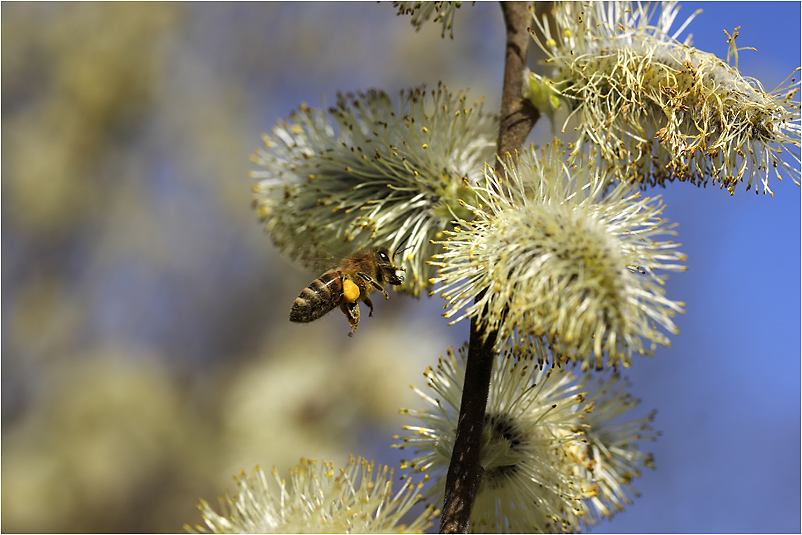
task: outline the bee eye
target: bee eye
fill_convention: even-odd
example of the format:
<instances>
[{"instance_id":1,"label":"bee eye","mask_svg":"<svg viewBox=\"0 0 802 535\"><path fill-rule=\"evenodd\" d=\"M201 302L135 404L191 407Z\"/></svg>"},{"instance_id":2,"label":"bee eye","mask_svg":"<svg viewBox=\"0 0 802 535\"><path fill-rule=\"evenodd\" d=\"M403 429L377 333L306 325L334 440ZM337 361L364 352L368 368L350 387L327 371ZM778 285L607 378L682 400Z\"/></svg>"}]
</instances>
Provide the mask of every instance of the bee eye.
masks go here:
<instances>
[{"instance_id":1,"label":"bee eye","mask_svg":"<svg viewBox=\"0 0 802 535\"><path fill-rule=\"evenodd\" d=\"M379 251L379 256L382 261L389 261L389 258L387 254L383 251Z\"/></svg>"}]
</instances>

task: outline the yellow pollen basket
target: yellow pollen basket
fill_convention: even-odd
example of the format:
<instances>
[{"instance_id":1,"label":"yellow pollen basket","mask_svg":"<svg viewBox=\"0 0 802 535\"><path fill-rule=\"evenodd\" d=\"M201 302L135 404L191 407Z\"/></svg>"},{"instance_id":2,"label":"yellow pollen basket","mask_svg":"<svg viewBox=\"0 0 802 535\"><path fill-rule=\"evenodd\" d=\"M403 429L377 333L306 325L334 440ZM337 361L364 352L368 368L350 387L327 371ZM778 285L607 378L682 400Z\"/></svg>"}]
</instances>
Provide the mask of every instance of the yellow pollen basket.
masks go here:
<instances>
[{"instance_id":1,"label":"yellow pollen basket","mask_svg":"<svg viewBox=\"0 0 802 535\"><path fill-rule=\"evenodd\" d=\"M360 295L360 291L358 286L354 282L349 279L343 280L343 293L344 297L348 302L353 303L358 299Z\"/></svg>"}]
</instances>

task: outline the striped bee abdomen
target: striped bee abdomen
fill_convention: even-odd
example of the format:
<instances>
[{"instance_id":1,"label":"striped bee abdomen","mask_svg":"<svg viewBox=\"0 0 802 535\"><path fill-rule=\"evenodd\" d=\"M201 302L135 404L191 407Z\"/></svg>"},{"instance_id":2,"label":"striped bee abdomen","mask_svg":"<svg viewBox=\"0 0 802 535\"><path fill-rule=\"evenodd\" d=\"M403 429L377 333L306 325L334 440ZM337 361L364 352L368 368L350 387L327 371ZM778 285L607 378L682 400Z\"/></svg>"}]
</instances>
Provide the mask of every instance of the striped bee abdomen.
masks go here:
<instances>
[{"instance_id":1,"label":"striped bee abdomen","mask_svg":"<svg viewBox=\"0 0 802 535\"><path fill-rule=\"evenodd\" d=\"M295 300L289 315L290 321L304 323L313 321L321 317L338 306L342 298L342 280L339 272L334 269L325 273L315 280L306 288L301 293Z\"/></svg>"}]
</instances>

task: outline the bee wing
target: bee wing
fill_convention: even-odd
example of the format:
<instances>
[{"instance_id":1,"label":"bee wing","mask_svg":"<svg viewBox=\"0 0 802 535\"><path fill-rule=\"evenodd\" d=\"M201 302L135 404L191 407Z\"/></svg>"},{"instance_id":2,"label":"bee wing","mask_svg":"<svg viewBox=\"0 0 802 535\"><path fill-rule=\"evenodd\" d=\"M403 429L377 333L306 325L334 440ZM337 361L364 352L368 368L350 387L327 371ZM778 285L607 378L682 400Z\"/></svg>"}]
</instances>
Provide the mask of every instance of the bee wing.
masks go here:
<instances>
[{"instance_id":1,"label":"bee wing","mask_svg":"<svg viewBox=\"0 0 802 535\"><path fill-rule=\"evenodd\" d=\"M303 247L299 257L299 261L305 268L313 270L315 273L320 274L337 266L344 256L336 253L328 248L320 247L312 245L308 245Z\"/></svg>"},{"instance_id":2,"label":"bee wing","mask_svg":"<svg viewBox=\"0 0 802 535\"><path fill-rule=\"evenodd\" d=\"M312 271L316 274L321 274L340 265L345 258L351 255L356 251L344 243L342 248L334 248L327 246L305 245L299 248L293 259L294 263L303 269Z\"/></svg>"}]
</instances>

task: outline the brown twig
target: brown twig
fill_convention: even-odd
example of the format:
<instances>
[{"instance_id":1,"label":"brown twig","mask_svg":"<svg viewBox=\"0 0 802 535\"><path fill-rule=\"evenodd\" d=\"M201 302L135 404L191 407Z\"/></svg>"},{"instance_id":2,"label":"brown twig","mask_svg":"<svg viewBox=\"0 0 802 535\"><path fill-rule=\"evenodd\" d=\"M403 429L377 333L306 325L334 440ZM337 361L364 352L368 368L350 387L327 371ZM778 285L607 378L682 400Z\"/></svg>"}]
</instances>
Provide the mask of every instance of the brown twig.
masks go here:
<instances>
[{"instance_id":1,"label":"brown twig","mask_svg":"<svg viewBox=\"0 0 802 535\"><path fill-rule=\"evenodd\" d=\"M440 533L467 533L472 509L483 473L480 463L480 447L493 361L496 338L494 331L486 337L472 318L464 385L456 436L445 487L445 496L440 526ZM504 78L503 82L497 155L502 159L520 149L529 133L539 118L539 113L522 95L523 78L530 36L527 28L530 18L530 2L501 2L507 35ZM497 176L504 177L503 169L497 160L496 167Z\"/></svg>"},{"instance_id":2,"label":"brown twig","mask_svg":"<svg viewBox=\"0 0 802 535\"><path fill-rule=\"evenodd\" d=\"M527 28L531 17L530 10L532 2L501 2L507 33L505 68L499 119L500 119L497 155L503 159L507 153L512 153L521 148L538 119L540 114L528 100L523 98L522 91L528 46L531 38ZM504 177L503 171L497 162L496 168L497 176Z\"/></svg>"}]
</instances>

